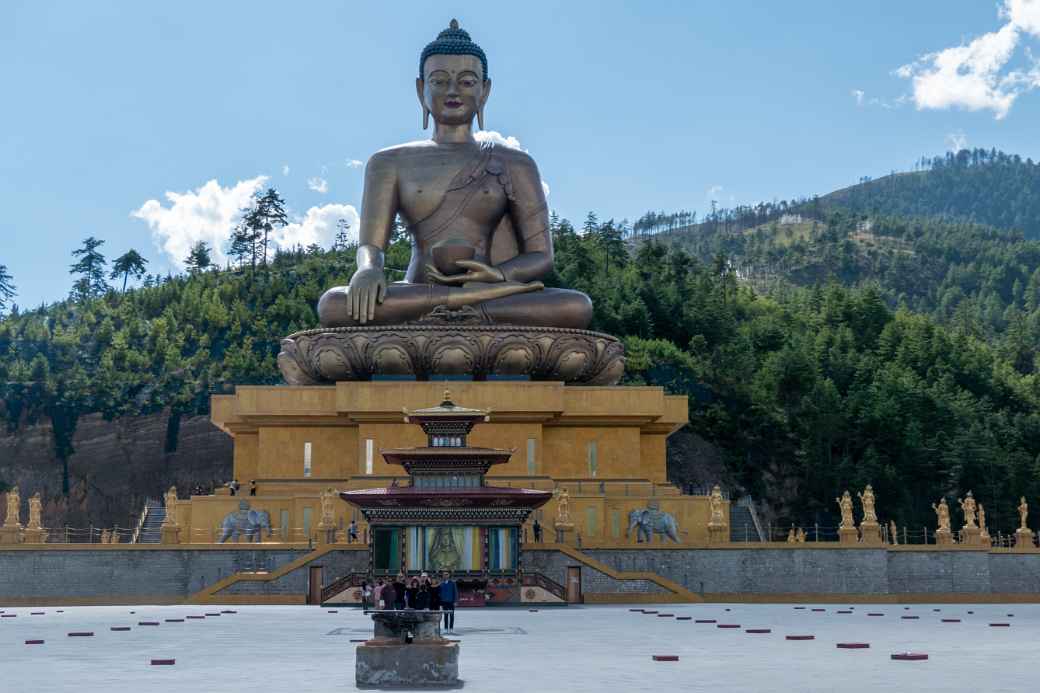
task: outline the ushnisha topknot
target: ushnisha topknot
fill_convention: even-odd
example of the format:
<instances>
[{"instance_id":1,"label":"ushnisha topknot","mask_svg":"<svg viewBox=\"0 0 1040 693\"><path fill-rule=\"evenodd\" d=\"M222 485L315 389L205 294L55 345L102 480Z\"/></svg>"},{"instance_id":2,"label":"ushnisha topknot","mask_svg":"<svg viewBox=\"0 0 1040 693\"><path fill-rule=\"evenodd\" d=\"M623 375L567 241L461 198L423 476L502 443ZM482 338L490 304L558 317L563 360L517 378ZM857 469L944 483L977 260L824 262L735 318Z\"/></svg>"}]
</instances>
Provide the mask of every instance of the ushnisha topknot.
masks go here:
<instances>
[{"instance_id":1,"label":"ushnisha topknot","mask_svg":"<svg viewBox=\"0 0 1040 693\"><path fill-rule=\"evenodd\" d=\"M464 30L460 28L457 19L452 19L448 28L439 33L437 39L428 44L422 51L419 63L419 77L423 78L423 67L426 59L432 55L470 55L480 59L483 69L483 80L489 79L487 59L483 49L478 45L472 42L470 35Z\"/></svg>"}]
</instances>

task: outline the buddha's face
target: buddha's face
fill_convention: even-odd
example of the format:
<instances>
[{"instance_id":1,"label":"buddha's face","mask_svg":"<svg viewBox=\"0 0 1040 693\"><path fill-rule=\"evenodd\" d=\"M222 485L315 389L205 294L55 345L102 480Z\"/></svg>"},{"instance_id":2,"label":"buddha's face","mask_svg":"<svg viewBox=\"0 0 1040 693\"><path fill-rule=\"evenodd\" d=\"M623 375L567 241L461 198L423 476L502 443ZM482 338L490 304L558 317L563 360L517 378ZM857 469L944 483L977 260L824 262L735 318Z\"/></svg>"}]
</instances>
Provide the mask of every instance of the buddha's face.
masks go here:
<instances>
[{"instance_id":1,"label":"buddha's face","mask_svg":"<svg viewBox=\"0 0 1040 693\"><path fill-rule=\"evenodd\" d=\"M445 125L468 125L485 104L490 92L491 82L483 79L483 69L479 58L467 55L432 55L425 61L423 77L416 81L417 95L424 107L429 110L436 122Z\"/></svg>"}]
</instances>

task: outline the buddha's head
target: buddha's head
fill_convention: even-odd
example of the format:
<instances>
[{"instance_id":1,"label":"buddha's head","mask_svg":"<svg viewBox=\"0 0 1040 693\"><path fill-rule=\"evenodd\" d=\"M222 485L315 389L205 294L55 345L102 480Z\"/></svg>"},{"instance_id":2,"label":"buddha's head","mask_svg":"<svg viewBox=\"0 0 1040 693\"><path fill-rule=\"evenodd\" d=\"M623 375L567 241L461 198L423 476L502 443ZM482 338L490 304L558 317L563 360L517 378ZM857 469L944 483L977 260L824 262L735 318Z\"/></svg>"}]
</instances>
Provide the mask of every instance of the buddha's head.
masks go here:
<instances>
[{"instance_id":1,"label":"buddha's head","mask_svg":"<svg viewBox=\"0 0 1040 693\"><path fill-rule=\"evenodd\" d=\"M491 82L488 78L486 55L479 45L472 42L468 33L459 28L457 20L452 19L448 29L441 32L436 39L425 47L420 57L419 76L416 81L417 95L423 108L423 126L428 128L428 118L432 114L435 122L446 125L468 125L476 115L480 129L484 127L483 110L491 89Z\"/></svg>"}]
</instances>

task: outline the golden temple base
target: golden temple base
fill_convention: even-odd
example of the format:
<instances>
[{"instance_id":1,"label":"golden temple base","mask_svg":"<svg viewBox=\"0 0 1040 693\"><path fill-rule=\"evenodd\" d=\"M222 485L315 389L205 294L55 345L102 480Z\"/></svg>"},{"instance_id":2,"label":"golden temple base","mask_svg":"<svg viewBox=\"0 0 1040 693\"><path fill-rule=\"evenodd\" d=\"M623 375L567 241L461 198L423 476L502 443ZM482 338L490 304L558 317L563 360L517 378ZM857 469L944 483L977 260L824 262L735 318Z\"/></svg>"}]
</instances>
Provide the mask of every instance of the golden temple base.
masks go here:
<instances>
[{"instance_id":1,"label":"golden temple base","mask_svg":"<svg viewBox=\"0 0 1040 693\"><path fill-rule=\"evenodd\" d=\"M28 528L23 531L22 542L26 544L45 544L48 536L46 530L41 528L29 529Z\"/></svg>"},{"instance_id":2,"label":"golden temple base","mask_svg":"<svg viewBox=\"0 0 1040 693\"><path fill-rule=\"evenodd\" d=\"M1034 544L1034 534L1031 529L1019 528L1015 534L1015 544L1013 548L1014 552L1024 553L1036 551L1038 550Z\"/></svg>"},{"instance_id":3,"label":"golden temple base","mask_svg":"<svg viewBox=\"0 0 1040 693\"><path fill-rule=\"evenodd\" d=\"M872 523L862 522L859 528L861 536L860 542L866 545L875 546L880 546L884 543L882 539L881 526L877 523Z\"/></svg>"},{"instance_id":4,"label":"golden temple base","mask_svg":"<svg viewBox=\"0 0 1040 693\"><path fill-rule=\"evenodd\" d=\"M839 542L842 544L855 544L859 543L859 533L857 529L853 527L845 527L843 528L839 528Z\"/></svg>"},{"instance_id":5,"label":"golden temple base","mask_svg":"<svg viewBox=\"0 0 1040 693\"><path fill-rule=\"evenodd\" d=\"M949 530L936 530L934 537L936 545L952 545L954 542L952 532Z\"/></svg>"},{"instance_id":6,"label":"golden temple base","mask_svg":"<svg viewBox=\"0 0 1040 693\"><path fill-rule=\"evenodd\" d=\"M174 545L180 543L180 538L181 528L178 526L163 526L161 529L161 544Z\"/></svg>"},{"instance_id":7,"label":"golden temple base","mask_svg":"<svg viewBox=\"0 0 1040 693\"><path fill-rule=\"evenodd\" d=\"M14 526L6 526L0 527L0 544L17 544L22 543L22 529L20 525Z\"/></svg>"}]
</instances>

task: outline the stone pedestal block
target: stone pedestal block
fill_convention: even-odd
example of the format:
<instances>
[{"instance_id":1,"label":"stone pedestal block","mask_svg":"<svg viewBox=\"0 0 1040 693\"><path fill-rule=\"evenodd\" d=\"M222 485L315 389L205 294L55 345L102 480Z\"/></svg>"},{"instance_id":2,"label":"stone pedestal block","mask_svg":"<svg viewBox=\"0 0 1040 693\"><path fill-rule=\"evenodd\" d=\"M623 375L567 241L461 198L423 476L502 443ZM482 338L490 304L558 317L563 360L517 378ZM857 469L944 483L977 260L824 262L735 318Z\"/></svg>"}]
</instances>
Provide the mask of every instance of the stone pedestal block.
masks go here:
<instances>
[{"instance_id":1,"label":"stone pedestal block","mask_svg":"<svg viewBox=\"0 0 1040 693\"><path fill-rule=\"evenodd\" d=\"M161 529L161 544L180 544L180 526L163 526Z\"/></svg>"},{"instance_id":2,"label":"stone pedestal block","mask_svg":"<svg viewBox=\"0 0 1040 693\"><path fill-rule=\"evenodd\" d=\"M859 534L857 529L853 527L845 527L843 528L839 528L839 542L842 544L855 544L859 542Z\"/></svg>"},{"instance_id":3,"label":"stone pedestal block","mask_svg":"<svg viewBox=\"0 0 1040 693\"><path fill-rule=\"evenodd\" d=\"M973 527L964 526L961 531L960 534L961 543L966 546L973 546L980 547L984 546L981 535L981 530L977 526Z\"/></svg>"},{"instance_id":4,"label":"stone pedestal block","mask_svg":"<svg viewBox=\"0 0 1040 693\"><path fill-rule=\"evenodd\" d=\"M730 536L729 527L726 525L713 525L709 524L708 526L709 544L722 544L730 542Z\"/></svg>"},{"instance_id":5,"label":"stone pedestal block","mask_svg":"<svg viewBox=\"0 0 1040 693\"><path fill-rule=\"evenodd\" d=\"M30 529L28 528L23 531L23 543L30 544L41 544L46 543L47 539L47 531L41 528Z\"/></svg>"},{"instance_id":6,"label":"stone pedestal block","mask_svg":"<svg viewBox=\"0 0 1040 693\"><path fill-rule=\"evenodd\" d=\"M458 671L459 643L446 640L440 634L440 612L406 610L398 611L371 611L374 624L374 637L356 648L356 683L359 688L447 688L460 686Z\"/></svg>"},{"instance_id":7,"label":"stone pedestal block","mask_svg":"<svg viewBox=\"0 0 1040 693\"><path fill-rule=\"evenodd\" d=\"M14 525L12 526L6 525L0 528L0 544L18 544L22 542L22 529L21 525Z\"/></svg>"},{"instance_id":8,"label":"stone pedestal block","mask_svg":"<svg viewBox=\"0 0 1040 693\"><path fill-rule=\"evenodd\" d=\"M941 529L935 531L935 543L938 545L951 545L954 543L952 533L950 530Z\"/></svg>"},{"instance_id":9,"label":"stone pedestal block","mask_svg":"<svg viewBox=\"0 0 1040 693\"><path fill-rule=\"evenodd\" d=\"M1035 551L1036 547L1034 545L1034 535L1031 529L1019 528L1015 534L1015 539L1014 552L1028 552Z\"/></svg>"},{"instance_id":10,"label":"stone pedestal block","mask_svg":"<svg viewBox=\"0 0 1040 693\"><path fill-rule=\"evenodd\" d=\"M331 526L326 527L319 525L317 529L318 543L320 546L324 546L335 543L336 539L336 528Z\"/></svg>"},{"instance_id":11,"label":"stone pedestal block","mask_svg":"<svg viewBox=\"0 0 1040 693\"><path fill-rule=\"evenodd\" d=\"M573 544L572 538L574 530L574 523L563 523L557 522L553 525L556 532L556 542L562 544Z\"/></svg>"},{"instance_id":12,"label":"stone pedestal block","mask_svg":"<svg viewBox=\"0 0 1040 693\"><path fill-rule=\"evenodd\" d=\"M454 642L414 642L407 644L395 642L370 641L356 647L356 683L359 688L420 688L439 687L450 688L460 686L458 666L459 644Z\"/></svg>"},{"instance_id":13,"label":"stone pedestal block","mask_svg":"<svg viewBox=\"0 0 1040 693\"><path fill-rule=\"evenodd\" d=\"M872 522L862 522L859 527L861 535L861 543L873 546L881 546L883 543L880 524Z\"/></svg>"}]
</instances>

